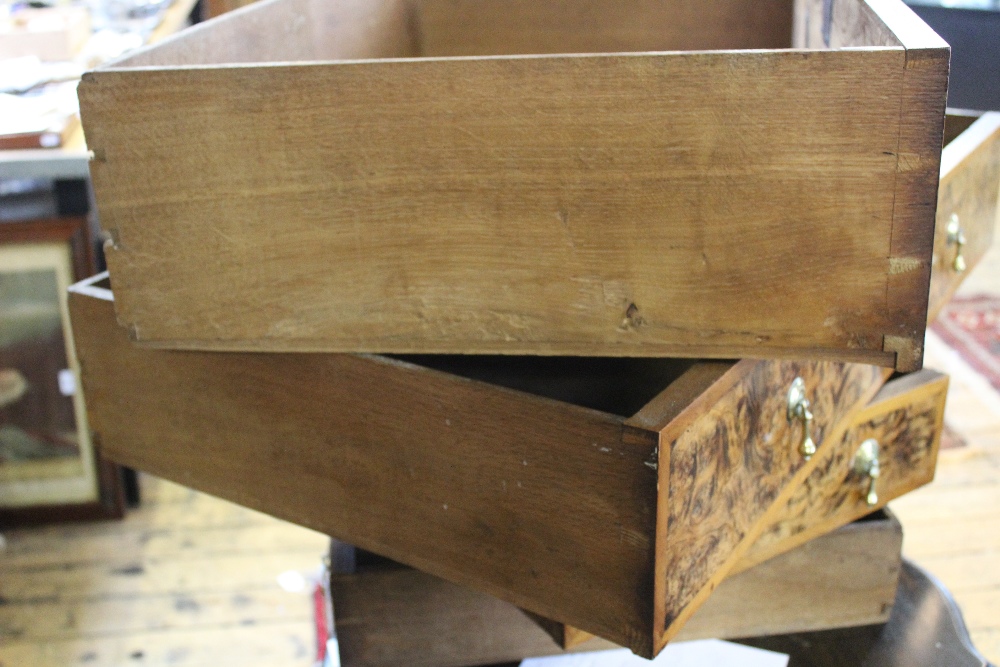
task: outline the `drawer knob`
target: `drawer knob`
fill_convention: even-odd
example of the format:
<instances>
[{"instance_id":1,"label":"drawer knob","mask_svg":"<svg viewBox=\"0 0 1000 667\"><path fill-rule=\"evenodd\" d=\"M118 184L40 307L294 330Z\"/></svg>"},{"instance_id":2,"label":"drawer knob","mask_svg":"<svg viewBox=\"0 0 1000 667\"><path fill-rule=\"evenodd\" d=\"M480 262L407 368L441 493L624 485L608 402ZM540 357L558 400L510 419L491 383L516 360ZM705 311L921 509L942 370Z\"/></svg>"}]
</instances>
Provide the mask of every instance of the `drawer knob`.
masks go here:
<instances>
[{"instance_id":1,"label":"drawer knob","mask_svg":"<svg viewBox=\"0 0 1000 667\"><path fill-rule=\"evenodd\" d=\"M868 478L868 488L866 500L868 506L873 507L877 505L879 501L876 487L878 478L880 477L879 444L876 439L868 439L861 444L855 455L853 467L856 473Z\"/></svg>"},{"instance_id":2,"label":"drawer knob","mask_svg":"<svg viewBox=\"0 0 1000 667\"><path fill-rule=\"evenodd\" d=\"M802 439L799 446L799 452L807 461L817 452L817 447L811 436L811 429L813 416L810 410L810 402L805 396L805 383L801 377L797 377L793 382L789 390L788 397L787 418L789 422L799 421L802 425Z\"/></svg>"},{"instance_id":3,"label":"drawer knob","mask_svg":"<svg viewBox=\"0 0 1000 667\"><path fill-rule=\"evenodd\" d=\"M967 268L967 264L963 254L967 240L961 227L960 219L957 214L952 214L947 225L947 246L956 246L956 252L955 257L952 263L952 268L958 273L963 273Z\"/></svg>"}]
</instances>

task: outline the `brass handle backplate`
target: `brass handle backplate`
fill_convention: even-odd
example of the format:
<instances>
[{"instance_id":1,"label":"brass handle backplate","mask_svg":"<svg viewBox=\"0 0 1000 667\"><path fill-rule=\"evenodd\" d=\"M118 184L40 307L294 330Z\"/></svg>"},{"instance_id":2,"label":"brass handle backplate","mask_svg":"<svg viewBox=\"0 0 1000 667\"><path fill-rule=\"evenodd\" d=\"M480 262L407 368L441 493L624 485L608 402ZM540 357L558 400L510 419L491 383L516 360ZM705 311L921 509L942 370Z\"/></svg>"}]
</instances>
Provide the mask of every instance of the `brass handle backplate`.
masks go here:
<instances>
[{"instance_id":1,"label":"brass handle backplate","mask_svg":"<svg viewBox=\"0 0 1000 667\"><path fill-rule=\"evenodd\" d=\"M956 214L952 214L947 225L947 246L956 246L956 253L951 265L954 270L958 273L966 272L967 264L964 254L965 247L967 243L966 237L961 227L960 217Z\"/></svg>"},{"instance_id":2,"label":"brass handle backplate","mask_svg":"<svg viewBox=\"0 0 1000 667\"><path fill-rule=\"evenodd\" d=\"M817 447L811 436L811 431L813 416L810 410L810 402L805 395L805 382L800 376L793 381L788 393L787 418L789 422L799 421L802 425L802 438L799 445L798 451L807 461L817 452Z\"/></svg>"},{"instance_id":3,"label":"brass handle backplate","mask_svg":"<svg viewBox=\"0 0 1000 667\"><path fill-rule=\"evenodd\" d=\"M879 502L876 485L880 475L879 450L879 443L874 439L869 439L862 442L854 457L853 468L856 473L868 478L868 488L866 498L867 505L874 508Z\"/></svg>"}]
</instances>

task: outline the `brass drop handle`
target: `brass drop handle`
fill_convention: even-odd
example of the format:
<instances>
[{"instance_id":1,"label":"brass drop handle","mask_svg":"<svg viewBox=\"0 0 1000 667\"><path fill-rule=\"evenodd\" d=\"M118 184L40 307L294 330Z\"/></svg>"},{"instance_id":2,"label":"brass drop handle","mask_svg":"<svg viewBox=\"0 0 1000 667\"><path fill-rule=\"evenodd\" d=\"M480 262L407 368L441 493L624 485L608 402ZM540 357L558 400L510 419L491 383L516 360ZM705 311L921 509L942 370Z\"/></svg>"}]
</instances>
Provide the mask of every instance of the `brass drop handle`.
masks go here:
<instances>
[{"instance_id":1,"label":"brass drop handle","mask_svg":"<svg viewBox=\"0 0 1000 667\"><path fill-rule=\"evenodd\" d=\"M876 487L880 474L879 451L879 443L874 438L863 441L855 455L853 467L856 473L868 478L868 488L866 500L868 506L873 507L877 505L879 501Z\"/></svg>"},{"instance_id":2,"label":"brass drop handle","mask_svg":"<svg viewBox=\"0 0 1000 667\"><path fill-rule=\"evenodd\" d=\"M947 246L956 246L956 254L951 267L958 273L962 273L966 271L967 267L967 263L963 254L967 241L961 226L960 219L957 214L952 214L947 225Z\"/></svg>"},{"instance_id":3,"label":"brass drop handle","mask_svg":"<svg viewBox=\"0 0 1000 667\"><path fill-rule=\"evenodd\" d=\"M793 382L789 390L787 408L787 418L789 422L799 421L802 425L802 438L798 450L807 462L816 452L817 448L811 436L811 431L813 416L810 410L810 402L805 396L805 383L801 377L797 377Z\"/></svg>"}]
</instances>

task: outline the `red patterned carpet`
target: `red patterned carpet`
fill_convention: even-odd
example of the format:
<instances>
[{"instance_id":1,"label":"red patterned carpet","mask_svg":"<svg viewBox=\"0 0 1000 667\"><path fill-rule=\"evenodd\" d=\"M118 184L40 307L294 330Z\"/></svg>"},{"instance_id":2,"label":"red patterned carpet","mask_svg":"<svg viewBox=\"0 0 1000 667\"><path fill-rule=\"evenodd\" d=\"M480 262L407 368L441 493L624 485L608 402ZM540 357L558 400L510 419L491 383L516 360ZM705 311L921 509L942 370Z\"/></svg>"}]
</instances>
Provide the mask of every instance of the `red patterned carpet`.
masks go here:
<instances>
[{"instance_id":1,"label":"red patterned carpet","mask_svg":"<svg viewBox=\"0 0 1000 667\"><path fill-rule=\"evenodd\" d=\"M964 360L976 371L989 380L993 387L1000 392L1000 296L975 296L971 297L956 298L946 307L932 326L933 330L942 340L959 353Z\"/></svg>"}]
</instances>

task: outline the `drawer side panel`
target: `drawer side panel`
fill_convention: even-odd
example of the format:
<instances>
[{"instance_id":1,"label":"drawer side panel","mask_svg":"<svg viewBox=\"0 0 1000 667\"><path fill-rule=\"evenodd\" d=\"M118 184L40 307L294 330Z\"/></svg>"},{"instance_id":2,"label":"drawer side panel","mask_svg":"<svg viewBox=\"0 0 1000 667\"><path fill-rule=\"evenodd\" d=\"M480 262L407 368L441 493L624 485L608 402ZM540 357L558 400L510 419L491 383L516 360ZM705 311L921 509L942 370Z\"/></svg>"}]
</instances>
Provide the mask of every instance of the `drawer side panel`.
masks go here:
<instances>
[{"instance_id":1,"label":"drawer side panel","mask_svg":"<svg viewBox=\"0 0 1000 667\"><path fill-rule=\"evenodd\" d=\"M657 473L646 465L655 451L656 437L624 426L619 418L368 356L220 354L149 350L134 346L116 324L111 303L77 293L71 295L71 315L93 429L107 458L336 537L421 569L627 644L632 636L649 630Z\"/></svg>"},{"instance_id":2,"label":"drawer side panel","mask_svg":"<svg viewBox=\"0 0 1000 667\"><path fill-rule=\"evenodd\" d=\"M120 316L141 343L194 349L665 356L839 358L892 366L898 347L885 351L885 335L921 337L896 325L924 306L927 285L886 292L898 267L925 266L931 258L894 257L897 153L905 54L898 48L860 51L695 53L382 62L152 71L105 71L88 75L80 90L86 131L96 156L92 169L100 215L116 239L108 254Z\"/></svg>"}]
</instances>

